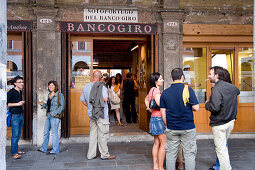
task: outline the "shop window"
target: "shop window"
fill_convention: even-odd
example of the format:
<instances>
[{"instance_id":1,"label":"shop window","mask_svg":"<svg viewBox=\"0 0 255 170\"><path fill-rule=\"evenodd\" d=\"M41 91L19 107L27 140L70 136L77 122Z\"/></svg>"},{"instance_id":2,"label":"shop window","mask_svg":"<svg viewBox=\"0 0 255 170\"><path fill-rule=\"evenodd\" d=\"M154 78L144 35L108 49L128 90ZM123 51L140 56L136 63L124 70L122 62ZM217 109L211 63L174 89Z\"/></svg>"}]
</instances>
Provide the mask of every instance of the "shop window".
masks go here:
<instances>
[{"instance_id":1,"label":"shop window","mask_svg":"<svg viewBox=\"0 0 255 170\"><path fill-rule=\"evenodd\" d=\"M252 48L242 48L238 53L238 87L240 91L239 100L240 103L253 103L254 101L254 92L253 90L255 89L253 86L252 78L253 64L253 53Z\"/></svg>"},{"instance_id":2,"label":"shop window","mask_svg":"<svg viewBox=\"0 0 255 170\"><path fill-rule=\"evenodd\" d=\"M7 47L8 51L9 49L13 49L13 41L12 40L8 40L7 43Z\"/></svg>"},{"instance_id":3,"label":"shop window","mask_svg":"<svg viewBox=\"0 0 255 170\"><path fill-rule=\"evenodd\" d=\"M8 40L7 43L7 51L10 51L21 52L22 48L22 42L18 40Z\"/></svg>"},{"instance_id":4,"label":"shop window","mask_svg":"<svg viewBox=\"0 0 255 170\"><path fill-rule=\"evenodd\" d=\"M183 51L183 67L185 79L185 83L189 85L192 89L193 88L199 102L200 103L204 103L206 99L206 84L207 76L206 67L207 63L206 56L206 48L197 48L186 47Z\"/></svg>"},{"instance_id":5,"label":"shop window","mask_svg":"<svg viewBox=\"0 0 255 170\"><path fill-rule=\"evenodd\" d=\"M87 49L87 43L84 41L78 41L78 51L86 51Z\"/></svg>"},{"instance_id":6,"label":"shop window","mask_svg":"<svg viewBox=\"0 0 255 170\"><path fill-rule=\"evenodd\" d=\"M85 51L88 44L89 46L91 42L81 41L73 41L72 44L72 84L71 88L74 89L83 89L84 86L89 82L90 82L91 62L91 52L89 51ZM80 51L78 50L82 50L82 52Z\"/></svg>"},{"instance_id":7,"label":"shop window","mask_svg":"<svg viewBox=\"0 0 255 170\"><path fill-rule=\"evenodd\" d=\"M214 51L213 49L211 53L212 61L212 66L220 66L228 70L229 74L230 72L231 81L233 81L233 54L234 50L232 49L214 49Z\"/></svg>"},{"instance_id":8,"label":"shop window","mask_svg":"<svg viewBox=\"0 0 255 170\"><path fill-rule=\"evenodd\" d=\"M11 83L11 79L12 79L17 76L23 76L23 65L22 48L22 41L20 40L8 40L7 43L7 79L7 89L11 89L13 87Z\"/></svg>"}]
</instances>

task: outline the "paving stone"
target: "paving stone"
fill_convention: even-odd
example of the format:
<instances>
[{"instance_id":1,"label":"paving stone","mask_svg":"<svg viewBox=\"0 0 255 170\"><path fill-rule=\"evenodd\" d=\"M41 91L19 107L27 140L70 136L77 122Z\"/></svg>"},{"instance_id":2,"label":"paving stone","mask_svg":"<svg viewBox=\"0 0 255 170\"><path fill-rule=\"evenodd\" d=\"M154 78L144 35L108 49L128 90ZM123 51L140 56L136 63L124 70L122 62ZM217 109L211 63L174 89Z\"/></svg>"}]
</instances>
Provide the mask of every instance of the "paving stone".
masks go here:
<instances>
[{"instance_id":1,"label":"paving stone","mask_svg":"<svg viewBox=\"0 0 255 170\"><path fill-rule=\"evenodd\" d=\"M134 160L143 158L141 159L144 159L145 158L143 154L121 154L116 157L118 159L123 159L128 160L129 159ZM141 150L140 153L142 152Z\"/></svg>"},{"instance_id":2,"label":"paving stone","mask_svg":"<svg viewBox=\"0 0 255 170\"><path fill-rule=\"evenodd\" d=\"M134 159L132 160L129 159L125 160L119 160L117 161L117 165L147 165L148 164L146 160L144 159Z\"/></svg>"},{"instance_id":3,"label":"paving stone","mask_svg":"<svg viewBox=\"0 0 255 170\"><path fill-rule=\"evenodd\" d=\"M64 168L86 168L87 166L87 162L76 162L72 163L64 163Z\"/></svg>"},{"instance_id":4,"label":"paving stone","mask_svg":"<svg viewBox=\"0 0 255 170\"><path fill-rule=\"evenodd\" d=\"M29 170L47 170L51 169L56 170L70 169L75 170L125 170L150 170L153 168L151 151L153 143L153 141L145 142L133 142L109 143L109 150L111 154L116 156L116 160L102 160L99 158L91 160L87 160L86 156L87 152L88 144L65 144L60 146L60 153L57 155L47 155L36 151L37 147L35 146L23 146L20 148L26 152L20 160L13 160L10 155L10 147L6 147L6 164L8 170L14 170L18 169ZM231 164L234 170L254 170L255 164L255 139L231 139L229 142L229 149ZM215 150L213 140L197 140L198 150L196 160L196 170L205 170L215 163Z\"/></svg>"},{"instance_id":5,"label":"paving stone","mask_svg":"<svg viewBox=\"0 0 255 170\"><path fill-rule=\"evenodd\" d=\"M129 170L151 170L152 168L152 166L150 165L136 165L128 167L131 169Z\"/></svg>"},{"instance_id":6,"label":"paving stone","mask_svg":"<svg viewBox=\"0 0 255 170\"><path fill-rule=\"evenodd\" d=\"M92 162L88 161L87 163L88 167L107 167L111 166L112 168L112 166L116 167L117 166L116 161L117 160L105 160L101 161L92 161L94 162L90 161Z\"/></svg>"}]
</instances>

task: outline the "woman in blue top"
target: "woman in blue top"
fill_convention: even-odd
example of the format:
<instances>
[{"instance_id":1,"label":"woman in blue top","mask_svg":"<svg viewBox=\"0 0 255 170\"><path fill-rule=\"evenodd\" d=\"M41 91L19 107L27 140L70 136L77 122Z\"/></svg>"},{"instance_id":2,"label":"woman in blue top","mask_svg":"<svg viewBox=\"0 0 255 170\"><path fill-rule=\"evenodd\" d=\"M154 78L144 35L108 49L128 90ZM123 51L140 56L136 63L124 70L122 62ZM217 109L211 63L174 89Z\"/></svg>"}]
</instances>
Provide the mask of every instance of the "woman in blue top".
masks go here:
<instances>
[{"instance_id":1,"label":"woman in blue top","mask_svg":"<svg viewBox=\"0 0 255 170\"><path fill-rule=\"evenodd\" d=\"M49 140L50 129L52 129L52 143L53 147L52 151L51 151L46 154L58 154L59 152L59 142L58 129L60 121L60 118L57 118L61 113L64 109L64 107L65 103L63 94L58 91L58 85L56 81L50 81L48 84L48 89L49 91L47 103L39 102L38 105L39 103L42 107L42 108L46 109L46 115L47 117L45 122L44 133L44 140L42 145L40 149L38 149L38 151L46 153L47 151Z\"/></svg>"}]
</instances>

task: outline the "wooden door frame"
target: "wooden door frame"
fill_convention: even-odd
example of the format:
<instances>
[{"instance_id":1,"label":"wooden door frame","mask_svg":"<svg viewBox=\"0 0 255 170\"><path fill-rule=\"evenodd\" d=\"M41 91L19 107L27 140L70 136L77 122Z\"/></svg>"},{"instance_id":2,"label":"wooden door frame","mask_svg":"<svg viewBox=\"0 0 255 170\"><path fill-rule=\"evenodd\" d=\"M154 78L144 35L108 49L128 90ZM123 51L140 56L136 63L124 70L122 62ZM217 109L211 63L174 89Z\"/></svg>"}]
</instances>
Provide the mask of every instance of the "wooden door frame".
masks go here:
<instances>
[{"instance_id":1,"label":"wooden door frame","mask_svg":"<svg viewBox=\"0 0 255 170\"><path fill-rule=\"evenodd\" d=\"M25 97L24 116L24 120L23 133L22 135L23 139L30 140L32 139L32 134L33 114L33 73L32 48L32 35L31 31L15 32L11 31L7 33L7 39L10 40L20 40L22 44L22 66L23 78L25 85L24 90L23 88L23 93Z\"/></svg>"},{"instance_id":2,"label":"wooden door frame","mask_svg":"<svg viewBox=\"0 0 255 170\"><path fill-rule=\"evenodd\" d=\"M147 38L149 37L153 40L151 46L152 44L153 50L151 51L151 55L153 58L151 65L152 63L152 71L158 71L158 35L145 35L140 37L135 35L115 35L115 38L111 35L97 35L99 36L84 35L80 34L80 35L62 32L61 40L62 44L62 48L61 52L62 56L61 63L62 61L62 72L61 76L62 82L62 91L66 100L65 115L65 116L62 122L62 127L61 131L62 137L70 137L70 87L71 83L70 79L71 75L70 74L71 66L70 62L72 54L71 53L71 43L72 41L91 40L92 42L92 51L93 49L93 40L139 40L147 42ZM93 50L91 53L91 74L93 71Z\"/></svg>"}]
</instances>

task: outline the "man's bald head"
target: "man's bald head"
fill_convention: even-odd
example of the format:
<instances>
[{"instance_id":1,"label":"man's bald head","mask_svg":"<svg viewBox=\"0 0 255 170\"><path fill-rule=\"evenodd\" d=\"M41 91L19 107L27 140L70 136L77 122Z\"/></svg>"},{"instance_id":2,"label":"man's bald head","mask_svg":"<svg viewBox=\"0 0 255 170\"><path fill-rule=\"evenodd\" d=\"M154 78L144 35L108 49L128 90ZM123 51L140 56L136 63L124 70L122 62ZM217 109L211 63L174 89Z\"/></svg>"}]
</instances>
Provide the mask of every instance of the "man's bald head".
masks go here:
<instances>
[{"instance_id":1,"label":"man's bald head","mask_svg":"<svg viewBox=\"0 0 255 170\"><path fill-rule=\"evenodd\" d=\"M93 73L93 81L100 81L102 76L102 75L101 71L97 70L96 69Z\"/></svg>"}]
</instances>

